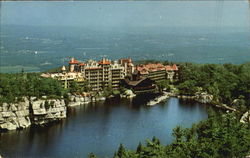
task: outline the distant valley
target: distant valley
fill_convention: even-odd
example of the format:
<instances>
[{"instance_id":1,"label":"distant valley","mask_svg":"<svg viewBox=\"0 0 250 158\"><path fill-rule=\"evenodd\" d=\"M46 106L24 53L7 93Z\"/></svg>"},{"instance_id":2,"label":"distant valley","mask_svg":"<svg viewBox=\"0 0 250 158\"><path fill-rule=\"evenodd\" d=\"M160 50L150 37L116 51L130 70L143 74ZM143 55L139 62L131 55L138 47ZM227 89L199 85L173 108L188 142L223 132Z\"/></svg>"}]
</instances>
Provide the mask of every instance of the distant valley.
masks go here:
<instances>
[{"instance_id":1,"label":"distant valley","mask_svg":"<svg viewBox=\"0 0 250 158\"><path fill-rule=\"evenodd\" d=\"M249 33L240 29L230 30L221 30L220 28L208 29L186 28L179 29L177 28L167 28L163 29L151 28L136 28L114 29L93 30L88 28L78 28L62 27L64 28L30 26L26 27L22 26L1 26L0 65L0 72L19 72L23 69L27 72L33 72L42 71L63 65L67 65L68 60L73 56L79 59L85 60L90 59L99 59L105 57L112 59L117 59L123 57L131 57L134 61L141 60L160 60L176 62L214 63L228 63L239 64L249 61L250 57L250 46Z\"/></svg>"}]
</instances>

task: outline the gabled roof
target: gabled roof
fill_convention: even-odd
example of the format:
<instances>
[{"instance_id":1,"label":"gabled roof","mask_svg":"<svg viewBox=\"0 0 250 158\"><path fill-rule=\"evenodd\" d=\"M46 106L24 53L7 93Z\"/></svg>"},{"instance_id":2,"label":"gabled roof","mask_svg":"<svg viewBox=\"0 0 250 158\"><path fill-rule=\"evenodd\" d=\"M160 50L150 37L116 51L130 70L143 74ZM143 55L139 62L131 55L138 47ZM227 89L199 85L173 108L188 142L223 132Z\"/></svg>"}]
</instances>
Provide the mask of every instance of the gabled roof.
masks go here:
<instances>
[{"instance_id":1,"label":"gabled roof","mask_svg":"<svg viewBox=\"0 0 250 158\"><path fill-rule=\"evenodd\" d=\"M61 70L63 71L67 71L66 70L65 66L62 66Z\"/></svg>"},{"instance_id":2,"label":"gabled roof","mask_svg":"<svg viewBox=\"0 0 250 158\"><path fill-rule=\"evenodd\" d=\"M165 71L178 71L178 68L176 64L173 64L173 66L169 65L164 66L164 65L160 63L155 63L157 64L153 64L141 65L137 66L136 69L139 73L140 71L140 74L148 74L149 72L160 71L164 70Z\"/></svg>"},{"instance_id":3,"label":"gabled roof","mask_svg":"<svg viewBox=\"0 0 250 158\"><path fill-rule=\"evenodd\" d=\"M172 71L172 67L169 65L168 65L165 67L167 71Z\"/></svg>"},{"instance_id":4,"label":"gabled roof","mask_svg":"<svg viewBox=\"0 0 250 158\"><path fill-rule=\"evenodd\" d=\"M79 66L84 66L86 64L84 63L79 63Z\"/></svg>"},{"instance_id":5,"label":"gabled roof","mask_svg":"<svg viewBox=\"0 0 250 158\"><path fill-rule=\"evenodd\" d=\"M100 61L99 60L99 64L102 65L110 65L112 63L110 61L104 58Z\"/></svg>"},{"instance_id":6,"label":"gabled roof","mask_svg":"<svg viewBox=\"0 0 250 158\"><path fill-rule=\"evenodd\" d=\"M72 58L69 62L69 64L78 64L79 62L74 58Z\"/></svg>"},{"instance_id":7,"label":"gabled roof","mask_svg":"<svg viewBox=\"0 0 250 158\"><path fill-rule=\"evenodd\" d=\"M178 68L176 64L172 65L174 66L167 65L166 68L167 71L178 71Z\"/></svg>"},{"instance_id":8,"label":"gabled roof","mask_svg":"<svg viewBox=\"0 0 250 158\"><path fill-rule=\"evenodd\" d=\"M177 71L178 69L177 65L175 63L172 67L173 70Z\"/></svg>"},{"instance_id":9,"label":"gabled roof","mask_svg":"<svg viewBox=\"0 0 250 158\"><path fill-rule=\"evenodd\" d=\"M145 74L153 71L158 71L165 70L165 69L164 65L160 63L155 63L157 64L150 64L137 66L136 68L141 74Z\"/></svg>"}]
</instances>

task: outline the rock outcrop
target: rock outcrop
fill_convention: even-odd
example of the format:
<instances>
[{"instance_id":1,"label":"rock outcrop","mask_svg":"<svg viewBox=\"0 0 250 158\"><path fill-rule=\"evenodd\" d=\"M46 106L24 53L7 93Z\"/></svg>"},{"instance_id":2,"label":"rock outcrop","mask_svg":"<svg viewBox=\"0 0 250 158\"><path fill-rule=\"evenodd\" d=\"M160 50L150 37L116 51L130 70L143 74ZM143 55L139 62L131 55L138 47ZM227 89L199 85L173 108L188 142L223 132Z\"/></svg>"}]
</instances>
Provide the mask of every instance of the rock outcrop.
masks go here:
<instances>
[{"instance_id":1,"label":"rock outcrop","mask_svg":"<svg viewBox=\"0 0 250 158\"><path fill-rule=\"evenodd\" d=\"M132 98L136 96L136 94L134 94L132 90L127 90L123 93L125 94L121 94L121 98Z\"/></svg>"},{"instance_id":2,"label":"rock outcrop","mask_svg":"<svg viewBox=\"0 0 250 158\"><path fill-rule=\"evenodd\" d=\"M213 95L209 94L206 92L197 92L195 95L195 100L201 103L208 104L206 103L211 103L213 99Z\"/></svg>"},{"instance_id":3,"label":"rock outcrop","mask_svg":"<svg viewBox=\"0 0 250 158\"><path fill-rule=\"evenodd\" d=\"M246 111L248 112L244 113L240 120L240 122L245 123L246 123L250 122L250 111Z\"/></svg>"},{"instance_id":4,"label":"rock outcrop","mask_svg":"<svg viewBox=\"0 0 250 158\"><path fill-rule=\"evenodd\" d=\"M78 95L69 95L69 101L70 99L69 106L76 106L84 104L87 104L91 102L91 97L84 96Z\"/></svg>"},{"instance_id":5,"label":"rock outcrop","mask_svg":"<svg viewBox=\"0 0 250 158\"><path fill-rule=\"evenodd\" d=\"M213 95L209 94L205 92L196 92L195 95L190 96L184 95L178 95L177 97L181 99L188 100L194 100L201 103L208 104L206 103L211 103L213 100Z\"/></svg>"},{"instance_id":6,"label":"rock outcrop","mask_svg":"<svg viewBox=\"0 0 250 158\"><path fill-rule=\"evenodd\" d=\"M164 91L163 95L162 95L158 97L153 100L150 100L147 104L147 106L153 106L169 98L169 93L165 92Z\"/></svg>"},{"instance_id":7,"label":"rock outcrop","mask_svg":"<svg viewBox=\"0 0 250 158\"><path fill-rule=\"evenodd\" d=\"M16 103L3 103L0 107L0 129L5 130L12 130L29 127L31 124L35 124L39 125L64 118L66 118L66 107L65 103L63 99L59 100L60 99L42 100L36 100L36 98L32 97L31 96L30 100L24 96L23 101ZM49 103L45 107L45 102Z\"/></svg>"},{"instance_id":8,"label":"rock outcrop","mask_svg":"<svg viewBox=\"0 0 250 158\"><path fill-rule=\"evenodd\" d=\"M33 118L33 123L37 125L41 125L54 121L60 120L64 118L66 118L66 109L65 102L62 98L61 100L57 99L52 99L48 100L43 100L31 101Z\"/></svg>"},{"instance_id":9,"label":"rock outcrop","mask_svg":"<svg viewBox=\"0 0 250 158\"><path fill-rule=\"evenodd\" d=\"M68 106L72 107L73 106L77 106L91 103L107 99L104 97L100 97L88 95L88 96L77 95L73 95L69 94L69 99L70 101Z\"/></svg>"},{"instance_id":10,"label":"rock outcrop","mask_svg":"<svg viewBox=\"0 0 250 158\"><path fill-rule=\"evenodd\" d=\"M29 110L29 100L26 98L22 99L24 100L23 102L15 103L9 103L11 104L4 103L1 105L0 106L0 129L13 130L19 128L25 128L30 126L31 124L30 118L29 115L30 115Z\"/></svg>"}]
</instances>

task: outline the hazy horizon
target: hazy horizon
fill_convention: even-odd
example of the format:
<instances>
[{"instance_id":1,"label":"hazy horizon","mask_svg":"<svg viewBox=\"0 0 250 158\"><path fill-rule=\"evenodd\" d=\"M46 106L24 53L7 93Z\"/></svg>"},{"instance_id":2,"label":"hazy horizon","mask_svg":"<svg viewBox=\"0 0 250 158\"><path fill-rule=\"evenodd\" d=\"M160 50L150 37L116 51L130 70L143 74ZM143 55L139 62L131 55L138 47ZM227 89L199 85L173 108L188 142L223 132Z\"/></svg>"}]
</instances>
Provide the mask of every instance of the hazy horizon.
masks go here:
<instances>
[{"instance_id":1,"label":"hazy horizon","mask_svg":"<svg viewBox=\"0 0 250 158\"><path fill-rule=\"evenodd\" d=\"M240 27L247 28L249 25L249 10L247 1L108 1L92 1L94 2L86 1L69 1L59 2L41 1L37 2L33 1L25 2L11 2L1 2L1 25L11 25L60 26L88 27L93 28L107 28L146 27L220 27L224 28L229 27Z\"/></svg>"},{"instance_id":2,"label":"hazy horizon","mask_svg":"<svg viewBox=\"0 0 250 158\"><path fill-rule=\"evenodd\" d=\"M0 2L1 6L1 21L0 39L1 45L0 72L5 72L20 71L23 67L28 71L41 71L51 68L66 65L70 57L74 56L80 60L93 59L99 59L104 56L113 60L122 57L131 57L135 60L149 60L149 59L179 62L214 63L232 63L237 64L248 62L250 58L249 23L249 9L247 1L108 1L77 1L51 2L47 1L37 2L11 2Z\"/></svg>"}]
</instances>

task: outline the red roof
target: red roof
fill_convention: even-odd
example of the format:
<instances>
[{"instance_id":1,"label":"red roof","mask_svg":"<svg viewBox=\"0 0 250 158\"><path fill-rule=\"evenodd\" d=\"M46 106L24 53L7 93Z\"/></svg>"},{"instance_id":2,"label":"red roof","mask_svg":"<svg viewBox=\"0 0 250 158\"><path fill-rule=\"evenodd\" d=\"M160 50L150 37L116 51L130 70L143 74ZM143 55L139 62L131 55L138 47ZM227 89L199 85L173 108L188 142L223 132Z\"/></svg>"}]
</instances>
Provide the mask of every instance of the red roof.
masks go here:
<instances>
[{"instance_id":1,"label":"red roof","mask_svg":"<svg viewBox=\"0 0 250 158\"><path fill-rule=\"evenodd\" d=\"M86 64L82 63L79 63L79 66L84 66Z\"/></svg>"},{"instance_id":2,"label":"red roof","mask_svg":"<svg viewBox=\"0 0 250 158\"><path fill-rule=\"evenodd\" d=\"M169 65L165 66L164 65L160 63L155 63L157 64L150 64L137 66L136 69L138 71L142 74L144 74L154 71L159 71L163 70L170 71L178 71L178 68L176 64L172 65L174 66Z\"/></svg>"},{"instance_id":3,"label":"red roof","mask_svg":"<svg viewBox=\"0 0 250 158\"><path fill-rule=\"evenodd\" d=\"M148 71L146 72L151 71L156 71L165 70L165 69L164 65L163 65L159 63L155 64L153 64L141 65L136 68L136 69L142 73L142 71Z\"/></svg>"},{"instance_id":4,"label":"red roof","mask_svg":"<svg viewBox=\"0 0 250 158\"><path fill-rule=\"evenodd\" d=\"M172 67L173 70L178 71L178 68L176 64L175 63Z\"/></svg>"},{"instance_id":5,"label":"red roof","mask_svg":"<svg viewBox=\"0 0 250 158\"><path fill-rule=\"evenodd\" d=\"M69 64L78 64L79 62L74 58L72 58L69 62Z\"/></svg>"},{"instance_id":6,"label":"red roof","mask_svg":"<svg viewBox=\"0 0 250 158\"><path fill-rule=\"evenodd\" d=\"M169 65L167 65L166 68L167 71L172 71L172 67Z\"/></svg>"},{"instance_id":7,"label":"red roof","mask_svg":"<svg viewBox=\"0 0 250 158\"><path fill-rule=\"evenodd\" d=\"M172 65L174 66L168 65L166 66L166 70L169 71L178 71L178 68L176 64Z\"/></svg>"},{"instance_id":8,"label":"red roof","mask_svg":"<svg viewBox=\"0 0 250 158\"><path fill-rule=\"evenodd\" d=\"M110 61L106 59L101 59L103 60L99 61L99 64L104 65L110 65L112 63Z\"/></svg>"}]
</instances>

